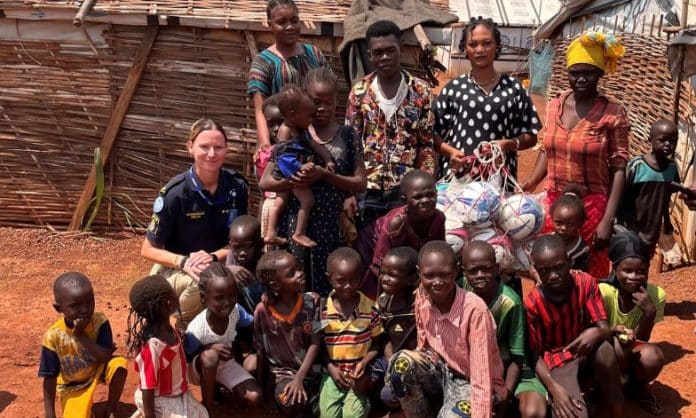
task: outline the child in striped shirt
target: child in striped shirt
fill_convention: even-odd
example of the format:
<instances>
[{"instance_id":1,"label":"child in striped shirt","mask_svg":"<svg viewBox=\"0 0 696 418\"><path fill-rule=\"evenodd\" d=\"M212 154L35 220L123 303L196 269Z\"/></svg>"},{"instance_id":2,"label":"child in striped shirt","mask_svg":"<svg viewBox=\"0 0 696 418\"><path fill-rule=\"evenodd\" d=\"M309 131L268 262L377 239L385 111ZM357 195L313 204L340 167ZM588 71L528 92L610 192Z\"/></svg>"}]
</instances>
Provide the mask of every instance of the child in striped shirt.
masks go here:
<instances>
[{"instance_id":1,"label":"child in striped shirt","mask_svg":"<svg viewBox=\"0 0 696 418\"><path fill-rule=\"evenodd\" d=\"M534 242L532 253L533 264L541 283L525 299L530 348L538 359L535 367L537 375L548 391L555 416L578 417L588 417L588 412L580 386L583 374L592 378L602 399L602 410L608 412L608 416L616 418L623 416L623 397L619 365L610 341L613 336L624 332L624 327L610 327L607 322L607 316L595 278L586 273L570 269L570 264L561 238L556 235L543 235Z\"/></svg>"},{"instance_id":2,"label":"child in striped shirt","mask_svg":"<svg viewBox=\"0 0 696 418\"><path fill-rule=\"evenodd\" d=\"M137 353L135 368L139 376L139 386L135 393L136 413L130 418L208 418L209 416L204 406L195 399L189 390L186 375L187 367L182 338L169 323L169 317L179 310L179 299L165 278L159 275L151 275L135 283L131 289L129 296L131 306L128 319L128 334L127 343L131 354Z\"/></svg>"},{"instance_id":3,"label":"child in striped shirt","mask_svg":"<svg viewBox=\"0 0 696 418\"><path fill-rule=\"evenodd\" d=\"M459 272L458 259L446 241L431 241L423 246L419 254L418 265L420 285L416 292L415 309L417 332L417 350L402 350L392 356L387 373L387 383L397 397L406 416L429 418L440 417L459 417L488 418L492 416L494 401L507 398L503 375L503 367L496 339L495 323L484 301L475 294L458 287L455 282Z\"/></svg>"},{"instance_id":4,"label":"child in striped shirt","mask_svg":"<svg viewBox=\"0 0 696 418\"><path fill-rule=\"evenodd\" d=\"M371 381L370 365L379 356L379 340L383 331L374 301L358 291L362 283L361 276L361 257L354 249L343 247L332 252L327 259L327 272L333 289L326 299L322 300L319 327L322 334L327 373L322 379L319 401L320 416L324 418L366 418L370 411L369 393L375 382Z\"/></svg>"}]
</instances>

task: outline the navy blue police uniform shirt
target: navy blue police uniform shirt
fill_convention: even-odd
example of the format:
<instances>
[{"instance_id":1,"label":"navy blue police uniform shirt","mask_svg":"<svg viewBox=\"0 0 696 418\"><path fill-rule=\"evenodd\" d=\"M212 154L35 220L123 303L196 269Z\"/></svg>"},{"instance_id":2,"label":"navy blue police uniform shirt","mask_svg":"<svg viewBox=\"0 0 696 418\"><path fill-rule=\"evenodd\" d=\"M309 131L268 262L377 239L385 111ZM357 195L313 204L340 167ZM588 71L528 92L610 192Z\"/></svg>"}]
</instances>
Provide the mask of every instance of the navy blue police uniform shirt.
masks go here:
<instances>
[{"instance_id":1,"label":"navy blue police uniform shirt","mask_svg":"<svg viewBox=\"0 0 696 418\"><path fill-rule=\"evenodd\" d=\"M192 168L176 176L161 190L153 206L153 215L146 234L147 238L153 246L165 249L174 253L187 255L200 250L212 252L226 246L229 241L229 228L234 218L247 213L248 199L248 183L241 175L232 170L222 169L214 196L205 190Z\"/></svg>"}]
</instances>

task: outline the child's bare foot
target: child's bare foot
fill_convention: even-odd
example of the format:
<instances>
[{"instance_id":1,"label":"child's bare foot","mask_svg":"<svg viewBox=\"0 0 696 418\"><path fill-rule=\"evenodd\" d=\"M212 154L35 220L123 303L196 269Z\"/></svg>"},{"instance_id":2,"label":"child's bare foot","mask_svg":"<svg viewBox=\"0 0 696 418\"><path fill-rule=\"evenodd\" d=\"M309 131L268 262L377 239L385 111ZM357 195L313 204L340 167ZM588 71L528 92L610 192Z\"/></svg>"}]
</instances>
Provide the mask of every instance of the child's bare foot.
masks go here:
<instances>
[{"instance_id":1,"label":"child's bare foot","mask_svg":"<svg viewBox=\"0 0 696 418\"><path fill-rule=\"evenodd\" d=\"M298 244L308 248L312 248L317 246L317 243L304 234L294 234L292 237L293 241L294 241Z\"/></svg>"},{"instance_id":2,"label":"child's bare foot","mask_svg":"<svg viewBox=\"0 0 696 418\"><path fill-rule=\"evenodd\" d=\"M264 237L264 243L268 245L277 245L281 246L286 245L288 244L288 240L284 238L280 237L276 235L268 235Z\"/></svg>"}]
</instances>

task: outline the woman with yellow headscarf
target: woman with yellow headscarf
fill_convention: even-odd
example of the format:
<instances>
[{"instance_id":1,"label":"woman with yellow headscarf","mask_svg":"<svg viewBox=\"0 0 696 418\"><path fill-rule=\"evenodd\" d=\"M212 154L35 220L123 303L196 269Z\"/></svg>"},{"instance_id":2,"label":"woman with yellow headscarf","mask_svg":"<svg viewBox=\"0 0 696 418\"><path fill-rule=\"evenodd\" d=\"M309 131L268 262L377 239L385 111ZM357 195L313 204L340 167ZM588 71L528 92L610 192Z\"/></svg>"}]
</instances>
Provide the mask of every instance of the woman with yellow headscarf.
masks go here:
<instances>
[{"instance_id":1,"label":"woman with yellow headscarf","mask_svg":"<svg viewBox=\"0 0 696 418\"><path fill-rule=\"evenodd\" d=\"M570 190L583 199L587 217L579 232L581 236L590 247L589 273L598 278L608 277L609 262L606 252L608 241L612 234L614 219L625 181L625 170L629 156L628 151L629 124L622 106L612 102L598 91L597 86L603 76L617 71L618 61L625 53L625 49L617 37L597 31L587 31L572 41L566 50L566 65L570 89L549 102L547 106L542 150L531 178L522 185L525 190L532 190L547 176L545 206L547 210L546 230L551 233L554 229L554 221L548 213L550 206L557 197Z\"/></svg>"}]
</instances>

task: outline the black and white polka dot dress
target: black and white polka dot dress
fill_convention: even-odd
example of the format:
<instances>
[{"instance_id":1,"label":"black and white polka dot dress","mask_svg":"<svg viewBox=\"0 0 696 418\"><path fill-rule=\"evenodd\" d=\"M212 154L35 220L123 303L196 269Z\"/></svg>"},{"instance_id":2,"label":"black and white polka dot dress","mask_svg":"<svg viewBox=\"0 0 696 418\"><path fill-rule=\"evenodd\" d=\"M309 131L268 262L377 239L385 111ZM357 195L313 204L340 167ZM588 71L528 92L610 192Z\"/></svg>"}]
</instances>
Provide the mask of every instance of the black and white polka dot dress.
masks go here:
<instances>
[{"instance_id":1,"label":"black and white polka dot dress","mask_svg":"<svg viewBox=\"0 0 696 418\"><path fill-rule=\"evenodd\" d=\"M498 83L489 95L484 91L465 74L452 80L444 87L432 106L434 117L434 132L442 138L444 142L470 155L481 141L487 141L499 139L512 139L523 133L537 134L541 127L536 110L527 92L518 80L508 75L501 75ZM508 152L506 160L511 173L516 177L517 159L516 152ZM439 163L439 178L449 174L449 160L441 157Z\"/></svg>"}]
</instances>

